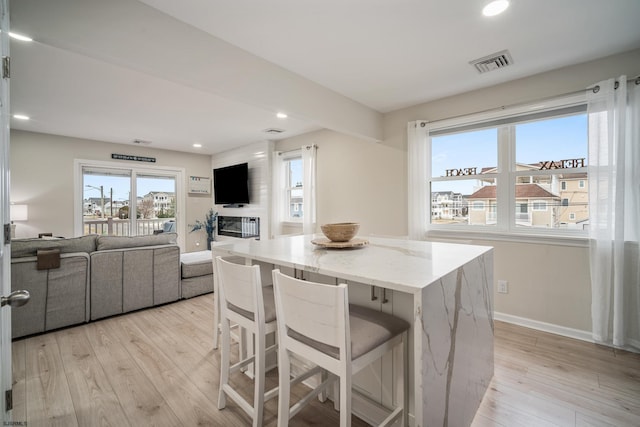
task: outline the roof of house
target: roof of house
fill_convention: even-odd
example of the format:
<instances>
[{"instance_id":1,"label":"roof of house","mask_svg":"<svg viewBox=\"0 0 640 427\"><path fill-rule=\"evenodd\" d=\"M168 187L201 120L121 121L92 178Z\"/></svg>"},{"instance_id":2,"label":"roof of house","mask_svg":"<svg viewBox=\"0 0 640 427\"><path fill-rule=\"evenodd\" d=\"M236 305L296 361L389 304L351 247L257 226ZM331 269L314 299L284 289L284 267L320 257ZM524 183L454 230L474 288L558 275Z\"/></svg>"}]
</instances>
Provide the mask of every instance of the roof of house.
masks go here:
<instances>
[{"instance_id":1,"label":"roof of house","mask_svg":"<svg viewBox=\"0 0 640 427\"><path fill-rule=\"evenodd\" d=\"M529 198L552 198L559 199L559 197L538 185L539 184L516 184L516 199ZM470 199L496 199L496 186L484 186L469 196L467 197Z\"/></svg>"}]
</instances>

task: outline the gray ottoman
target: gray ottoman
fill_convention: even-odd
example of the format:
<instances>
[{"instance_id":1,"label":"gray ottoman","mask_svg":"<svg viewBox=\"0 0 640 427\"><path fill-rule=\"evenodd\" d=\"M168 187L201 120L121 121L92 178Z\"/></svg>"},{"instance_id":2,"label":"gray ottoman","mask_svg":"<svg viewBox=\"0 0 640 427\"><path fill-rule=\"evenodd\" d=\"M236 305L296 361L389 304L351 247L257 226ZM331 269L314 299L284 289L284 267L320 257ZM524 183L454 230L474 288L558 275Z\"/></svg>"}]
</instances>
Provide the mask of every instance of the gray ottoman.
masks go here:
<instances>
[{"instance_id":1,"label":"gray ottoman","mask_svg":"<svg viewBox=\"0 0 640 427\"><path fill-rule=\"evenodd\" d=\"M183 253L180 255L181 267L181 278L182 298L189 298L214 291L213 278L213 267L211 251L198 251L200 252Z\"/></svg>"}]
</instances>

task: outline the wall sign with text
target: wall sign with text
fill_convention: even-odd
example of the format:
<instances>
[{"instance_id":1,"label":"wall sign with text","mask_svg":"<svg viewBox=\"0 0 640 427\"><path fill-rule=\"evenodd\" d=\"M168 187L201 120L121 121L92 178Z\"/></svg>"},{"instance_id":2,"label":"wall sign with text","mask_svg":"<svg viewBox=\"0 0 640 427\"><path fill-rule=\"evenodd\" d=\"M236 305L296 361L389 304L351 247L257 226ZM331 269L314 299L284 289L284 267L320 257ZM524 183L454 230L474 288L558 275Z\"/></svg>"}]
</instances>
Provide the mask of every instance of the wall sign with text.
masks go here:
<instances>
[{"instance_id":1,"label":"wall sign with text","mask_svg":"<svg viewBox=\"0 0 640 427\"><path fill-rule=\"evenodd\" d=\"M566 159L555 161L539 161L539 170L563 169L582 168L586 166L585 162L585 158L578 158L574 159ZM465 168L457 168L444 170L447 177L466 176L478 175L476 167L467 167Z\"/></svg>"},{"instance_id":2,"label":"wall sign with text","mask_svg":"<svg viewBox=\"0 0 640 427\"><path fill-rule=\"evenodd\" d=\"M211 178L207 177L190 176L189 181L188 192L194 194L211 194Z\"/></svg>"},{"instance_id":3,"label":"wall sign with text","mask_svg":"<svg viewBox=\"0 0 640 427\"><path fill-rule=\"evenodd\" d=\"M112 159L123 160L133 161L148 162L155 163L157 158L151 157L140 156L132 155L118 154L112 153L111 157Z\"/></svg>"}]
</instances>

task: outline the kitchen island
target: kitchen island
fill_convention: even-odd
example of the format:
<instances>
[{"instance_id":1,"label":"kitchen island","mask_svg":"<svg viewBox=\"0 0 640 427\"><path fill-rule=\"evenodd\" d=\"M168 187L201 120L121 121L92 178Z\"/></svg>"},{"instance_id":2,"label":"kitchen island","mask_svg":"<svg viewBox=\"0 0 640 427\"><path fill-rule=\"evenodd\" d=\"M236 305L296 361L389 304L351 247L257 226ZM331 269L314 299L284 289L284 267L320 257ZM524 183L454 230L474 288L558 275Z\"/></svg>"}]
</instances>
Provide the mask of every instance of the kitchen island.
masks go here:
<instances>
[{"instance_id":1,"label":"kitchen island","mask_svg":"<svg viewBox=\"0 0 640 427\"><path fill-rule=\"evenodd\" d=\"M409 425L422 427L441 426L470 426L493 375L493 249L489 247L374 237L368 238L369 245L348 249L324 249L313 244L312 240L321 236L305 235L258 241L252 240L234 240L214 247L213 256L241 256L251 262L258 261L297 277L330 283L348 282L350 302L359 304L366 302L410 322L409 343ZM388 363L383 362L378 365L378 374L364 379L360 388L370 388L372 399L386 407L394 403L394 391L385 387L393 381L385 381L385 377L399 374L391 358ZM354 413L371 423L373 410L354 402ZM372 378L378 379L379 386L365 384Z\"/></svg>"}]
</instances>

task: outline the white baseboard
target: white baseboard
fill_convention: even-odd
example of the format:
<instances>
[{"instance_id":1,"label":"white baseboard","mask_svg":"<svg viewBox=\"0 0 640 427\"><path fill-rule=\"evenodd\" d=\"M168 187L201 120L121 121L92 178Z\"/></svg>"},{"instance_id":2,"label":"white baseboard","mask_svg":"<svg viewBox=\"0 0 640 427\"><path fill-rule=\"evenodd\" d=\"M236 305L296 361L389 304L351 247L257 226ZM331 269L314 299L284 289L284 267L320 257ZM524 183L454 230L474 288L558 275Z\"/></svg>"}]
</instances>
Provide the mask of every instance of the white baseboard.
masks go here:
<instances>
[{"instance_id":1,"label":"white baseboard","mask_svg":"<svg viewBox=\"0 0 640 427\"><path fill-rule=\"evenodd\" d=\"M585 331L566 327L530 319L503 313L494 312L494 319L497 320L537 330L580 340L590 342L595 342L592 337L592 333L589 331Z\"/></svg>"}]
</instances>

